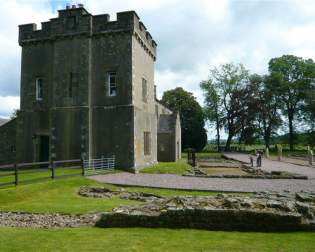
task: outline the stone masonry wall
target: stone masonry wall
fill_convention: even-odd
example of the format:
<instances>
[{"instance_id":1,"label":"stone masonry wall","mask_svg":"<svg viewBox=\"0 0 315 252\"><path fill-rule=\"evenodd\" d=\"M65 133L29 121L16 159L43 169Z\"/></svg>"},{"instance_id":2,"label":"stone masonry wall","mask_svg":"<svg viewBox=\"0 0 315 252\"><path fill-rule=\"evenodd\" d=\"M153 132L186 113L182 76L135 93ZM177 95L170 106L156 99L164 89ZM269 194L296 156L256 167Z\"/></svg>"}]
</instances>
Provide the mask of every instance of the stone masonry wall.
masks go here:
<instances>
[{"instance_id":1,"label":"stone masonry wall","mask_svg":"<svg viewBox=\"0 0 315 252\"><path fill-rule=\"evenodd\" d=\"M16 158L16 133L17 121L14 119L10 121L1 126L0 127L0 165L3 164L11 164L15 162Z\"/></svg>"}]
</instances>

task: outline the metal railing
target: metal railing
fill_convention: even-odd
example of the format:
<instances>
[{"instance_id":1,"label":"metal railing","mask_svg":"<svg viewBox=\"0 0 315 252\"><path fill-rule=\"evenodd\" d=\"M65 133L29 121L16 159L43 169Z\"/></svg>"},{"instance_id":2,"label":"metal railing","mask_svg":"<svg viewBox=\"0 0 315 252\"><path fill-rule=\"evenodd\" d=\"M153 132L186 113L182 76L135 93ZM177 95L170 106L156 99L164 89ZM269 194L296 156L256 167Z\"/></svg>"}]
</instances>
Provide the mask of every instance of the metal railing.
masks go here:
<instances>
[{"instance_id":1,"label":"metal railing","mask_svg":"<svg viewBox=\"0 0 315 252\"><path fill-rule=\"evenodd\" d=\"M64 160L45 162L21 163L17 163L5 165L0 166L0 186L16 185L35 182L36 181L46 180L59 178L73 176L85 176L104 173L108 172L112 172L115 168L115 155L109 158L92 159L88 160L77 159L71 160Z\"/></svg>"},{"instance_id":2,"label":"metal railing","mask_svg":"<svg viewBox=\"0 0 315 252\"><path fill-rule=\"evenodd\" d=\"M113 171L115 168L115 157L114 155L111 157L107 158L103 157L99 159L93 159L85 160L83 161L83 165L84 175L88 175L104 173Z\"/></svg>"}]
</instances>

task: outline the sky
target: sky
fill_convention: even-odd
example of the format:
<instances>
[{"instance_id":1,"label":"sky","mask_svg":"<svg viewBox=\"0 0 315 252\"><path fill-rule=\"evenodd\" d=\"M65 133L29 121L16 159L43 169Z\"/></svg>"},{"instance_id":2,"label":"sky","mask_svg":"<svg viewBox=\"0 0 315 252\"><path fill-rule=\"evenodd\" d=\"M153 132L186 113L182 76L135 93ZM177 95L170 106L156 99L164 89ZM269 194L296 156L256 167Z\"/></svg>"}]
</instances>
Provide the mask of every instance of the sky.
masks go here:
<instances>
[{"instance_id":1,"label":"sky","mask_svg":"<svg viewBox=\"0 0 315 252\"><path fill-rule=\"evenodd\" d=\"M82 3L91 14L110 14L111 20L115 20L117 11L135 10L158 44L157 58L155 70L155 82L158 95L160 99L164 91L180 86L193 93L199 102L203 104L203 96L198 84L207 78L212 67L231 62L236 63L242 63L253 73L263 74L267 72L268 62L271 58L279 57L285 54L293 54L301 57L315 59L315 1L311 0L180 0L85 0L79 1L29 0L0 0L1 5L0 12L0 117L9 117L13 110L19 108L20 72L21 49L18 44L18 24L35 23L40 27L40 22L46 21L57 16L57 10L65 8L67 3L72 4Z\"/></svg>"}]
</instances>

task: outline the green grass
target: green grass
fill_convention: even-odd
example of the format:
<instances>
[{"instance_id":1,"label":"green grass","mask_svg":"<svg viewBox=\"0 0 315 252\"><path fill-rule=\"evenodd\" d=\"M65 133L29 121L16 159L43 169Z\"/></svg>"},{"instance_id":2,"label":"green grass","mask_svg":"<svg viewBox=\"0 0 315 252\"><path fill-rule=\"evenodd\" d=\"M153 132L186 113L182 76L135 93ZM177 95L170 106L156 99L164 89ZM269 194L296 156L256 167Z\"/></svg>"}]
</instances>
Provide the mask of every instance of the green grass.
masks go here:
<instances>
[{"instance_id":1,"label":"green grass","mask_svg":"<svg viewBox=\"0 0 315 252\"><path fill-rule=\"evenodd\" d=\"M218 152L197 152L196 155L197 158L204 158L216 156L220 157L222 154ZM187 159L187 153L182 153L181 157Z\"/></svg>"},{"instance_id":2,"label":"green grass","mask_svg":"<svg viewBox=\"0 0 315 252\"><path fill-rule=\"evenodd\" d=\"M152 252L159 251L167 252L196 251L240 251L244 252L249 251L261 252L276 251L297 251L301 252L314 251L315 245L315 233L305 233L301 232L293 233L254 233L242 232L219 232L200 230L183 230L132 228L127 228L123 229L115 228L108 229L92 228L58 229L36 229L0 228L0 249L7 252L16 251L109 251L115 252L134 251L140 252L148 251Z\"/></svg>"},{"instance_id":3,"label":"green grass","mask_svg":"<svg viewBox=\"0 0 315 252\"><path fill-rule=\"evenodd\" d=\"M71 178L59 179L18 186L19 187L0 188L0 211L20 211L38 213L52 213L56 212L63 213L71 213L78 214L96 212L109 211L118 206L123 205L140 204L136 201L124 200L118 198L104 199L82 197L78 195L78 191L81 186L89 186L106 187L112 189L120 189L121 187L98 183L84 177L73 177ZM153 188L131 187L122 187L126 190L133 192L144 192L156 194L163 196L194 195L216 195L218 192L204 192L196 191L174 190Z\"/></svg>"},{"instance_id":4,"label":"green grass","mask_svg":"<svg viewBox=\"0 0 315 252\"><path fill-rule=\"evenodd\" d=\"M18 179L19 183L30 183L37 180L50 180L53 173L49 170L39 169L30 169L28 170L20 170L18 173ZM61 176L80 175L82 174L81 168L75 169L63 168L59 168L55 170L55 177ZM0 184L15 182L15 178L14 171L0 171L0 175L7 175L9 176L0 177Z\"/></svg>"},{"instance_id":5,"label":"green grass","mask_svg":"<svg viewBox=\"0 0 315 252\"><path fill-rule=\"evenodd\" d=\"M0 189L0 211L21 211L39 213L52 213L56 212L63 213L72 213L77 214L95 212L109 211L115 207L122 205L138 204L138 202L129 200L123 200L118 198L106 199L100 199L83 197L78 195L78 191L80 187L85 185L92 186L101 186L103 185L83 177L72 177L74 178L69 178L45 181L26 185L21 185L17 187L3 188Z\"/></svg>"},{"instance_id":6,"label":"green grass","mask_svg":"<svg viewBox=\"0 0 315 252\"><path fill-rule=\"evenodd\" d=\"M182 153L182 159L176 162L159 162L158 164L147 167L141 170L140 173L159 174L177 174L181 175L191 170L191 166L187 164L187 153ZM199 153L196 153L196 157L199 158L204 158L216 156L221 156L221 154L216 152L211 152L213 153L207 152L203 152Z\"/></svg>"},{"instance_id":7,"label":"green grass","mask_svg":"<svg viewBox=\"0 0 315 252\"><path fill-rule=\"evenodd\" d=\"M187 164L187 160L186 159L182 159L176 162L159 162L158 164L148 167L145 168L140 171L140 173L162 174L183 174L188 172L191 168L191 166Z\"/></svg>"}]
</instances>

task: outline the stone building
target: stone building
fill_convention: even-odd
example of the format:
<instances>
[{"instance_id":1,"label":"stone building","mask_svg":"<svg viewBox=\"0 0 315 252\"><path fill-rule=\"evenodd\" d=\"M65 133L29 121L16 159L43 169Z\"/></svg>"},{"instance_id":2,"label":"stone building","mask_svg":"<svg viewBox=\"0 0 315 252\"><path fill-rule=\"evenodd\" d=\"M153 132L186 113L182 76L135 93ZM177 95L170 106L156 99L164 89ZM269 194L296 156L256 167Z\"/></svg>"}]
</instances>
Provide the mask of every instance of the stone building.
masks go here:
<instances>
[{"instance_id":1,"label":"stone building","mask_svg":"<svg viewBox=\"0 0 315 252\"><path fill-rule=\"evenodd\" d=\"M21 75L21 105L17 118L9 123L10 133L4 134L5 127L0 127L0 142L7 135L15 136L10 141L10 149L1 150L0 162L4 163L11 160L13 150L17 162L27 162L52 160L64 160L81 158L90 159L115 155L117 168L139 168L157 162L159 157L164 161L174 161L178 159L181 152L180 123L178 115L163 106L155 97L154 72L157 45L136 13L132 11L117 13L117 21L111 21L108 14L100 15L92 15L81 5L58 10L58 17L42 23L41 29L37 29L35 24L19 25L19 43L22 48Z\"/></svg>"}]
</instances>

